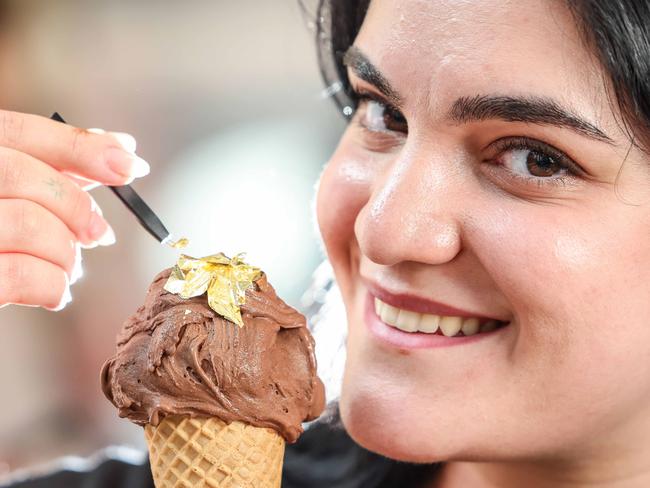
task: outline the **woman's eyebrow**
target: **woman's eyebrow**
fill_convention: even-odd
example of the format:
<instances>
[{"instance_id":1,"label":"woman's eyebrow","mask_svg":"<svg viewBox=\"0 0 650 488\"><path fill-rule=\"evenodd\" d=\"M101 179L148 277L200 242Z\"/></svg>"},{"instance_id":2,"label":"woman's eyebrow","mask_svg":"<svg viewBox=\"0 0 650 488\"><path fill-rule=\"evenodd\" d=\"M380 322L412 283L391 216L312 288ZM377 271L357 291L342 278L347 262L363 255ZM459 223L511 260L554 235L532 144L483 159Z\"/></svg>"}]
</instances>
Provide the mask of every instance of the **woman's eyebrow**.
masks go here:
<instances>
[{"instance_id":1,"label":"woman's eyebrow","mask_svg":"<svg viewBox=\"0 0 650 488\"><path fill-rule=\"evenodd\" d=\"M520 122L544 125L550 125L569 129L593 139L613 145L616 145L615 141L593 124L563 108L555 101L547 97L525 96L478 95L473 97L460 97L453 104L448 114L448 119L459 124L468 122L495 119L511 122Z\"/></svg>"},{"instance_id":2,"label":"woman's eyebrow","mask_svg":"<svg viewBox=\"0 0 650 488\"><path fill-rule=\"evenodd\" d=\"M345 53L343 59L343 65L348 67L354 72L356 76L377 88L393 105L397 106L401 105L402 98L378 69L372 63L364 53L357 47L353 45Z\"/></svg>"},{"instance_id":3,"label":"woman's eyebrow","mask_svg":"<svg viewBox=\"0 0 650 488\"><path fill-rule=\"evenodd\" d=\"M509 122L521 122L542 125L549 125L568 129L595 140L616 146L616 142L595 125L564 108L554 100L546 97L525 96L477 95L472 97L460 97L455 100L447 116L448 120L457 124L486 120L497 119ZM399 107L404 99L391 85L387 79L380 71L359 48L353 45L344 53L343 64L351 69L356 76L374 86L394 105Z\"/></svg>"}]
</instances>

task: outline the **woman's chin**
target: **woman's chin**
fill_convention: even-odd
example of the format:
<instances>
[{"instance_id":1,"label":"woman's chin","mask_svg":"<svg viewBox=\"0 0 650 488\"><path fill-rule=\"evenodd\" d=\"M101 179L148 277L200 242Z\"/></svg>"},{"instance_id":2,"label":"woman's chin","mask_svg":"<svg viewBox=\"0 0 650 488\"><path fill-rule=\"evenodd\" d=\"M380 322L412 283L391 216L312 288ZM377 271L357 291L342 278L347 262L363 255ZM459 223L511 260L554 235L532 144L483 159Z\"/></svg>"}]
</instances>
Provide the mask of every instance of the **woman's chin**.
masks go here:
<instances>
[{"instance_id":1,"label":"woman's chin","mask_svg":"<svg viewBox=\"0 0 650 488\"><path fill-rule=\"evenodd\" d=\"M342 422L348 433L356 443L368 450L398 461L417 463L429 463L445 461L449 453L444 441L433 443L431 437L407 419L413 419L410 415L399 415L400 409L404 407L403 402L398 398L389 398L383 397L375 391L363 391L363 388L356 388L351 392L347 392L344 387L340 400L340 413Z\"/></svg>"}]
</instances>

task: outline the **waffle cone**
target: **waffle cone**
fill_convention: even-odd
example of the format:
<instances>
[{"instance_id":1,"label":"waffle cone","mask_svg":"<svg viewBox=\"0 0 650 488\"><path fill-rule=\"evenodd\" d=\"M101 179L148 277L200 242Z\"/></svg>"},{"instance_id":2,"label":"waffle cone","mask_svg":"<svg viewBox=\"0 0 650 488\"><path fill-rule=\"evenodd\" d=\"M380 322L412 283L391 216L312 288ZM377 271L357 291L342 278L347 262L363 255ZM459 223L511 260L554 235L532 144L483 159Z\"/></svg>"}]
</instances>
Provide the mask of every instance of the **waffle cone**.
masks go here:
<instances>
[{"instance_id":1,"label":"waffle cone","mask_svg":"<svg viewBox=\"0 0 650 488\"><path fill-rule=\"evenodd\" d=\"M152 474L157 488L205 488L276 488L280 488L285 441L277 432L271 429L252 426L238 421L227 423L217 418L192 418L184 416L165 417L157 426L145 425L145 436L148 444Z\"/></svg>"}]
</instances>

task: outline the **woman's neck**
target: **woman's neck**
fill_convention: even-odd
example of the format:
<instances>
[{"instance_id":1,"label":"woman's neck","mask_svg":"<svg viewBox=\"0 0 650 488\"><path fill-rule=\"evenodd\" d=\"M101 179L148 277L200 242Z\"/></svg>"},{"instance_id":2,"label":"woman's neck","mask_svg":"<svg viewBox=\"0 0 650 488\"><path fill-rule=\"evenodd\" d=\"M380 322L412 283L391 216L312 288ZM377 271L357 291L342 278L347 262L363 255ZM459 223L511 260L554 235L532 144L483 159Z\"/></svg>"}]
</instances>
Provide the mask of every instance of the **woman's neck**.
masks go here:
<instances>
[{"instance_id":1,"label":"woman's neck","mask_svg":"<svg viewBox=\"0 0 650 488\"><path fill-rule=\"evenodd\" d=\"M650 457L644 457L644 459L610 459L596 465L586 462L569 466L564 464L502 463L449 462L444 464L435 479L427 488L519 488L523 486L531 488L650 488Z\"/></svg>"},{"instance_id":2,"label":"woman's neck","mask_svg":"<svg viewBox=\"0 0 650 488\"><path fill-rule=\"evenodd\" d=\"M646 409L639 409L638 413L625 416L627 420L612 430L604 428L600 435L591 437L591 443L582 443L580 448L566 447L565 451L552 458L514 462L445 462L435 479L425 488L519 488L524 486L530 488L650 488L650 412Z\"/></svg>"}]
</instances>

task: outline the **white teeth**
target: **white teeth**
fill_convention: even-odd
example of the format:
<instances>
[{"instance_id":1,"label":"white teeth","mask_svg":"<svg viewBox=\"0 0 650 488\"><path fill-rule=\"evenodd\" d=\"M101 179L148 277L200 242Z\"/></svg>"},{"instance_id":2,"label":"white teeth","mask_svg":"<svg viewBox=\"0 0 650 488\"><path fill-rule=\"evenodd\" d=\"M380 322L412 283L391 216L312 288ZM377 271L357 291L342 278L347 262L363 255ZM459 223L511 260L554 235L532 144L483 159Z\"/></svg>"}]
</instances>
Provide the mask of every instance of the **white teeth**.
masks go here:
<instances>
[{"instance_id":1,"label":"white teeth","mask_svg":"<svg viewBox=\"0 0 650 488\"><path fill-rule=\"evenodd\" d=\"M456 336L461 330L464 336L470 336L482 332L489 332L497 328L499 322L495 320L490 320L481 325L478 318L469 318L449 316L440 316L432 314L422 313L400 309L375 298L374 303L375 312L381 319L385 323L406 332L422 332L431 334L436 333L439 328L443 335L450 337Z\"/></svg>"},{"instance_id":2,"label":"white teeth","mask_svg":"<svg viewBox=\"0 0 650 488\"><path fill-rule=\"evenodd\" d=\"M382 321L390 325L395 326L399 312L399 309L385 303L382 308L380 318L381 316Z\"/></svg>"},{"instance_id":3,"label":"white teeth","mask_svg":"<svg viewBox=\"0 0 650 488\"><path fill-rule=\"evenodd\" d=\"M443 334L448 337L451 337L455 335L461 330L463 319L460 317L442 317L440 321L439 326Z\"/></svg>"},{"instance_id":4,"label":"white teeth","mask_svg":"<svg viewBox=\"0 0 650 488\"><path fill-rule=\"evenodd\" d=\"M479 329L479 319L475 318L468 318L470 319L465 319L462 323L461 329L464 335L467 336L473 335L477 333Z\"/></svg>"},{"instance_id":5,"label":"white teeth","mask_svg":"<svg viewBox=\"0 0 650 488\"><path fill-rule=\"evenodd\" d=\"M497 326L498 322L495 320L490 320L484 324L480 327L481 332L489 332L494 330Z\"/></svg>"},{"instance_id":6,"label":"white teeth","mask_svg":"<svg viewBox=\"0 0 650 488\"><path fill-rule=\"evenodd\" d=\"M383 302L382 302L377 298L374 299L375 311L378 316L381 316L381 311L383 306Z\"/></svg>"},{"instance_id":7,"label":"white teeth","mask_svg":"<svg viewBox=\"0 0 650 488\"><path fill-rule=\"evenodd\" d=\"M418 326L420 321L420 313L404 310L399 310L399 313L396 322L395 326L399 329L408 332L414 332L418 330Z\"/></svg>"},{"instance_id":8,"label":"white teeth","mask_svg":"<svg viewBox=\"0 0 650 488\"><path fill-rule=\"evenodd\" d=\"M422 314L418 328L419 331L427 333L435 333L438 329L440 318L440 316L429 314Z\"/></svg>"}]
</instances>

